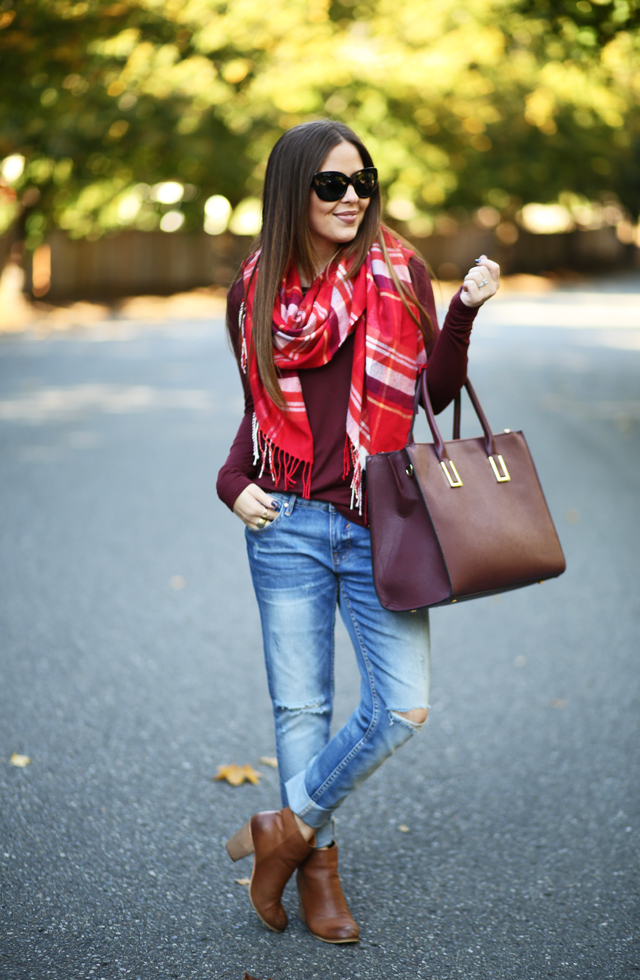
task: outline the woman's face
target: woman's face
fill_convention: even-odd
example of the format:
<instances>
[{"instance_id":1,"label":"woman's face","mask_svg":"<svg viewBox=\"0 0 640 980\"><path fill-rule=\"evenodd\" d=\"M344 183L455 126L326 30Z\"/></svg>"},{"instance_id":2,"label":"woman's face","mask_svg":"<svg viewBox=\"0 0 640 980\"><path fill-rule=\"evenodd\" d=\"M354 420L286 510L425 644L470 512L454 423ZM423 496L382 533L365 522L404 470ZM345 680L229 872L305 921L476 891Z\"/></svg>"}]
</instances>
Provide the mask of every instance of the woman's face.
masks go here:
<instances>
[{"instance_id":1,"label":"woman's face","mask_svg":"<svg viewBox=\"0 0 640 980\"><path fill-rule=\"evenodd\" d=\"M310 193L308 209L308 221L312 242L319 256L328 260L333 256L337 245L352 241L355 236L362 221L370 199L359 199L353 187L349 185L342 199L336 202L322 201L312 188ZM338 171L349 176L365 166L357 149L349 142L345 141L334 147L322 162L319 171Z\"/></svg>"}]
</instances>

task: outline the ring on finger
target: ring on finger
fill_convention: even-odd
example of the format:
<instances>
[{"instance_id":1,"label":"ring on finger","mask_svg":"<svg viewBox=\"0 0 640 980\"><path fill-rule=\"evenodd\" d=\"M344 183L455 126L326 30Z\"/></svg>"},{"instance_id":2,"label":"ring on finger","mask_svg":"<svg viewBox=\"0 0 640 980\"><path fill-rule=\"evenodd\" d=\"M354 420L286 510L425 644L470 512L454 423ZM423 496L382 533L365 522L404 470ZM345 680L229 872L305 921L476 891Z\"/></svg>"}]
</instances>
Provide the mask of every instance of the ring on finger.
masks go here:
<instances>
[{"instance_id":1,"label":"ring on finger","mask_svg":"<svg viewBox=\"0 0 640 980\"><path fill-rule=\"evenodd\" d=\"M480 288L488 284L488 280L485 278L483 278L481 282L478 284L479 288Z\"/></svg>"},{"instance_id":2,"label":"ring on finger","mask_svg":"<svg viewBox=\"0 0 640 980\"><path fill-rule=\"evenodd\" d=\"M264 517L260 517L256 522L256 527L259 529L263 529L265 526L267 522L265 518Z\"/></svg>"},{"instance_id":3,"label":"ring on finger","mask_svg":"<svg viewBox=\"0 0 640 980\"><path fill-rule=\"evenodd\" d=\"M268 517L268 509L265 507L261 516L261 519L266 522L266 521Z\"/></svg>"}]
</instances>

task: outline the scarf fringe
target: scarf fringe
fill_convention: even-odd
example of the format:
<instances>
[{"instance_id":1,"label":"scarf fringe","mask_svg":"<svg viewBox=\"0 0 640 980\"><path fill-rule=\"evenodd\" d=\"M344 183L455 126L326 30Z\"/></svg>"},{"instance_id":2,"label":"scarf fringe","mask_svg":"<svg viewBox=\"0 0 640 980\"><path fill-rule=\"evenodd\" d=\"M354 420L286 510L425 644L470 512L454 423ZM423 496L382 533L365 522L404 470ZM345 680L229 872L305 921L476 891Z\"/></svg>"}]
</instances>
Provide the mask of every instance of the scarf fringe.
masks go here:
<instances>
[{"instance_id":1,"label":"scarf fringe","mask_svg":"<svg viewBox=\"0 0 640 980\"><path fill-rule=\"evenodd\" d=\"M311 499L311 479L312 463L303 461L284 451L260 430L255 412L252 421L253 461L254 465L260 465L259 478L268 472L277 487L282 479L284 492L290 490L296 483L299 469L302 465L302 495L304 499ZM348 435L346 435L343 453L343 479L346 481L352 473L350 488L351 492L350 507L367 519L366 493L363 488L363 472L359 454Z\"/></svg>"},{"instance_id":2,"label":"scarf fringe","mask_svg":"<svg viewBox=\"0 0 640 980\"><path fill-rule=\"evenodd\" d=\"M246 314L246 307L244 298L240 305L239 314L239 325L241 340L241 354L240 361L242 372L247 375L248 355L245 326Z\"/></svg>"},{"instance_id":3,"label":"scarf fringe","mask_svg":"<svg viewBox=\"0 0 640 980\"><path fill-rule=\"evenodd\" d=\"M359 514L363 515L363 503L365 510L365 521L366 519L366 503L363 492L363 478L362 467L358 451L347 434L345 440L343 455L343 480L347 480L351 471L353 473L351 483L351 501L350 506L353 510L356 505Z\"/></svg>"},{"instance_id":4,"label":"scarf fringe","mask_svg":"<svg viewBox=\"0 0 640 980\"><path fill-rule=\"evenodd\" d=\"M282 479L284 491L290 490L296 483L300 467L302 467L302 495L304 499L310 499L311 493L311 478L312 462L298 459L274 444L260 429L257 418L254 412L252 423L252 434L254 453L254 465L262 464L257 478L261 478L266 471L271 475L274 485L278 486Z\"/></svg>"}]
</instances>

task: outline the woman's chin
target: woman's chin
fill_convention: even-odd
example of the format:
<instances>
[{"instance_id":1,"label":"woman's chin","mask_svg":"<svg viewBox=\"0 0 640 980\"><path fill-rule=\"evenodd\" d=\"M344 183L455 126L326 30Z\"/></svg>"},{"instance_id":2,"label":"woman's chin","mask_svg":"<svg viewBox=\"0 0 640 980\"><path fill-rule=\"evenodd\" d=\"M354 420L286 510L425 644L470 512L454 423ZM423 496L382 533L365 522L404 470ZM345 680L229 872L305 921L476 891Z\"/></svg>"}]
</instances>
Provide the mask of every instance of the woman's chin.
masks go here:
<instances>
[{"instance_id":1,"label":"woman's chin","mask_svg":"<svg viewBox=\"0 0 640 980\"><path fill-rule=\"evenodd\" d=\"M352 241L356 236L359 229L359 225L353 225L334 230L330 240L334 242L334 244L345 244Z\"/></svg>"}]
</instances>

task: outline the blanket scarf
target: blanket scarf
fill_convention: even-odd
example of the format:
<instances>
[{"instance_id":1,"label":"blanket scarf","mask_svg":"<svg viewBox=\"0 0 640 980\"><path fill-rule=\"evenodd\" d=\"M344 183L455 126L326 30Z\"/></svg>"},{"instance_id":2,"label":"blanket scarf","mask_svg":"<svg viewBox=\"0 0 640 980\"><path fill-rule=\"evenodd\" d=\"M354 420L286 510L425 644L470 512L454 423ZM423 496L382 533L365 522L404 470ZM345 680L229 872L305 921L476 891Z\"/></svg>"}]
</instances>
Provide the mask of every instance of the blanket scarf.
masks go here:
<instances>
[{"instance_id":1,"label":"blanket scarf","mask_svg":"<svg viewBox=\"0 0 640 980\"><path fill-rule=\"evenodd\" d=\"M414 391L417 375L427 363L422 334L405 306L390 273L379 243L374 243L355 278L348 279L349 263L339 260L332 262L303 295L299 274L293 263L284 279L273 307L273 344L279 384L285 400L284 409L275 405L262 384L255 356L251 356L252 312L260 250L251 255L242 268L246 297L240 309L241 367L248 375L254 402L253 432L254 464L261 465L260 476L269 471L276 486L283 482L285 492L294 485L301 467L303 497L310 498L313 461L313 442L298 370L325 365L350 334L355 332L352 374L346 425L343 478L351 478L351 506L362 512L362 477L368 454L400 449L405 445L413 410ZM384 230L386 249L399 279L412 287L408 263L413 253Z\"/></svg>"}]
</instances>

